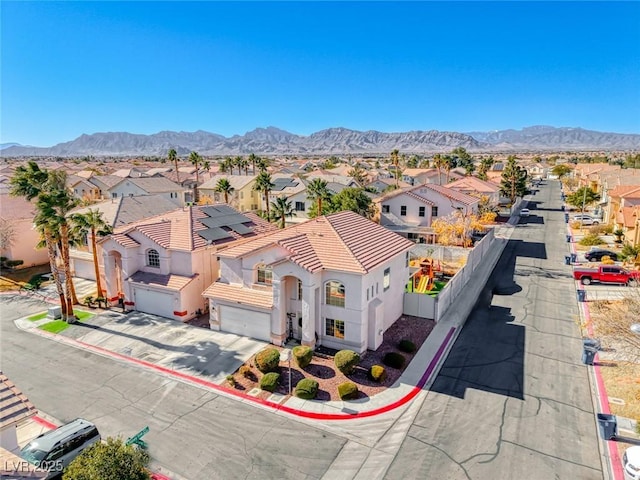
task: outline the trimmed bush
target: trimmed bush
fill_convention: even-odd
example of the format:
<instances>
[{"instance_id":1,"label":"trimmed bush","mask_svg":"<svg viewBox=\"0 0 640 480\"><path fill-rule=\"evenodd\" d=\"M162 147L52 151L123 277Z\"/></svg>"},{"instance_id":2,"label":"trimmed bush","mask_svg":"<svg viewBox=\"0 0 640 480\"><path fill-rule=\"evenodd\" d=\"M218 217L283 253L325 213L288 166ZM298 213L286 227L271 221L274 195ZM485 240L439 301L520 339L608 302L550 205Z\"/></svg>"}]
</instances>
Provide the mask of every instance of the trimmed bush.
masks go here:
<instances>
[{"instance_id":1,"label":"trimmed bush","mask_svg":"<svg viewBox=\"0 0 640 480\"><path fill-rule=\"evenodd\" d=\"M379 383L383 382L386 378L386 369L381 365L374 365L370 367L368 374L371 379Z\"/></svg>"},{"instance_id":2,"label":"trimmed bush","mask_svg":"<svg viewBox=\"0 0 640 480\"><path fill-rule=\"evenodd\" d=\"M280 374L275 372L271 372L264 375L260 380L259 385L261 389L270 392L274 392L279 382Z\"/></svg>"},{"instance_id":3,"label":"trimmed bush","mask_svg":"<svg viewBox=\"0 0 640 480\"><path fill-rule=\"evenodd\" d=\"M239 374L245 378L247 378L251 376L252 374L250 366L244 365L239 368Z\"/></svg>"},{"instance_id":4,"label":"trimmed bush","mask_svg":"<svg viewBox=\"0 0 640 480\"><path fill-rule=\"evenodd\" d=\"M293 348L292 352L294 357L297 364L300 368L304 368L308 366L311 362L313 357L313 350L308 346L304 346L300 345Z\"/></svg>"},{"instance_id":5,"label":"trimmed bush","mask_svg":"<svg viewBox=\"0 0 640 480\"><path fill-rule=\"evenodd\" d=\"M338 393L341 399L344 400L356 399L358 395L358 390L357 385L351 382L346 382L338 385Z\"/></svg>"},{"instance_id":6,"label":"trimmed bush","mask_svg":"<svg viewBox=\"0 0 640 480\"><path fill-rule=\"evenodd\" d=\"M586 235L578 242L580 245L587 246L592 246L601 245L607 242L604 241L604 240L597 235L589 234L590 235Z\"/></svg>"},{"instance_id":7,"label":"trimmed bush","mask_svg":"<svg viewBox=\"0 0 640 480\"><path fill-rule=\"evenodd\" d=\"M412 342L409 340L404 339L399 342L398 347L399 350L406 353L412 353L416 351L416 345Z\"/></svg>"},{"instance_id":8,"label":"trimmed bush","mask_svg":"<svg viewBox=\"0 0 640 480\"><path fill-rule=\"evenodd\" d=\"M383 359L383 363L387 366L398 369L402 369L406 361L404 356L399 353L395 352L390 352L385 355Z\"/></svg>"},{"instance_id":9,"label":"trimmed bush","mask_svg":"<svg viewBox=\"0 0 640 480\"><path fill-rule=\"evenodd\" d=\"M280 353L278 349L274 348L266 348L256 354L255 358L255 362L256 366L260 372L264 373L273 372L278 368L280 360Z\"/></svg>"},{"instance_id":10,"label":"trimmed bush","mask_svg":"<svg viewBox=\"0 0 640 480\"><path fill-rule=\"evenodd\" d=\"M5 261L5 263L6 267L11 268L13 268L21 265L25 263L24 262L23 260L7 260L9 261Z\"/></svg>"},{"instance_id":11,"label":"trimmed bush","mask_svg":"<svg viewBox=\"0 0 640 480\"><path fill-rule=\"evenodd\" d=\"M308 378L304 378L298 382L295 388L295 396L304 399L314 399L317 393L319 385L317 381Z\"/></svg>"},{"instance_id":12,"label":"trimmed bush","mask_svg":"<svg viewBox=\"0 0 640 480\"><path fill-rule=\"evenodd\" d=\"M337 352L334 358L334 362L336 366L343 374L347 375L353 372L353 371L358 364L360 360L359 354L351 350L342 350Z\"/></svg>"}]
</instances>

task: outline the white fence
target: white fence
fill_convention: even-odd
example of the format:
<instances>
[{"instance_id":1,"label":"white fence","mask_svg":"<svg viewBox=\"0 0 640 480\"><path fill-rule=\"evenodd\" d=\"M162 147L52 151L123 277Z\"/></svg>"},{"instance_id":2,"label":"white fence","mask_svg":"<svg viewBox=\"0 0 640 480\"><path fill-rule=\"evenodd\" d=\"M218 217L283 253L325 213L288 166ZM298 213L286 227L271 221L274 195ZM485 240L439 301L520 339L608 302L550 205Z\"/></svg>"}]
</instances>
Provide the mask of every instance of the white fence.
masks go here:
<instances>
[{"instance_id":1,"label":"white fence","mask_svg":"<svg viewBox=\"0 0 640 480\"><path fill-rule=\"evenodd\" d=\"M436 297L425 294L415 293L405 293L403 303L403 314L436 320L440 319L458 296L464 294L463 291L467 285L474 270L479 266L495 240L494 229L489 229L487 234L469 251L467 258L466 265L458 271Z\"/></svg>"}]
</instances>

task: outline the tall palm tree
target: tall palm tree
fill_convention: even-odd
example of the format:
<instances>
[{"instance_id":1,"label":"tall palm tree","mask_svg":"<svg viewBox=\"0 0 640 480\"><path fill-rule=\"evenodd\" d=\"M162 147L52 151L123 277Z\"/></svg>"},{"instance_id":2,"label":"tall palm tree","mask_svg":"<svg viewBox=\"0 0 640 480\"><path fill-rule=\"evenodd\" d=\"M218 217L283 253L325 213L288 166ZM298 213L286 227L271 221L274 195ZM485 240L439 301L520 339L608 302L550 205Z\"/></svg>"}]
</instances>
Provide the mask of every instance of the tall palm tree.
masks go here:
<instances>
[{"instance_id":1,"label":"tall palm tree","mask_svg":"<svg viewBox=\"0 0 640 480\"><path fill-rule=\"evenodd\" d=\"M238 168L238 174L240 175L242 174L243 162L243 158L240 156L235 156L233 160L234 166Z\"/></svg>"},{"instance_id":2,"label":"tall palm tree","mask_svg":"<svg viewBox=\"0 0 640 480\"><path fill-rule=\"evenodd\" d=\"M280 221L280 228L284 229L286 222L286 216L293 217L295 213L295 211L290 201L288 201L283 197L278 197L275 201L271 203L271 207L273 212L274 218L278 218Z\"/></svg>"},{"instance_id":3,"label":"tall palm tree","mask_svg":"<svg viewBox=\"0 0 640 480\"><path fill-rule=\"evenodd\" d=\"M196 152L192 151L189 156L190 163L194 165L196 170L196 183L194 189L194 200L196 204L199 199L198 189L199 185L199 165L202 161L202 157Z\"/></svg>"},{"instance_id":4,"label":"tall palm tree","mask_svg":"<svg viewBox=\"0 0 640 480\"><path fill-rule=\"evenodd\" d=\"M241 156L240 165L243 170L244 168L245 175L249 175L248 174L249 161L246 158L242 157Z\"/></svg>"},{"instance_id":5,"label":"tall palm tree","mask_svg":"<svg viewBox=\"0 0 640 480\"><path fill-rule=\"evenodd\" d=\"M270 216L269 199L269 193L275 185L272 182L271 175L265 172L261 172L256 178L255 183L253 188L255 191L262 192L264 196L264 200L266 207L267 218L271 217Z\"/></svg>"},{"instance_id":6,"label":"tall palm tree","mask_svg":"<svg viewBox=\"0 0 640 480\"><path fill-rule=\"evenodd\" d=\"M230 157L226 157L221 163L220 161L220 165L219 169L220 173L228 173L233 174L233 161Z\"/></svg>"},{"instance_id":7,"label":"tall palm tree","mask_svg":"<svg viewBox=\"0 0 640 480\"><path fill-rule=\"evenodd\" d=\"M103 291L101 283L101 278L97 253L97 243L96 238L98 234L103 235L111 233L112 229L103 219L103 213L98 210L89 209L85 214L78 213L72 214L71 218L74 234L81 234L83 237L90 233L91 240L93 260L97 286L97 297L103 297Z\"/></svg>"},{"instance_id":8,"label":"tall palm tree","mask_svg":"<svg viewBox=\"0 0 640 480\"><path fill-rule=\"evenodd\" d=\"M269 164L270 164L269 160L265 158L258 158L256 161L256 165L260 171L261 172L267 172Z\"/></svg>"},{"instance_id":9,"label":"tall palm tree","mask_svg":"<svg viewBox=\"0 0 640 480\"><path fill-rule=\"evenodd\" d=\"M445 159L444 167L446 174L446 184L448 184L450 179L450 174L451 170L457 166L457 162L456 158L449 155L447 155L443 158Z\"/></svg>"},{"instance_id":10,"label":"tall palm tree","mask_svg":"<svg viewBox=\"0 0 640 480\"><path fill-rule=\"evenodd\" d=\"M445 167L446 165L446 159L440 154L436 154L433 159L432 166L437 169L438 175L438 185L441 185L441 169Z\"/></svg>"},{"instance_id":11,"label":"tall palm tree","mask_svg":"<svg viewBox=\"0 0 640 480\"><path fill-rule=\"evenodd\" d=\"M315 178L307 186L307 197L311 200L317 202L317 216L321 216L323 213L323 200L330 200L330 194L327 182L319 178Z\"/></svg>"},{"instance_id":12,"label":"tall palm tree","mask_svg":"<svg viewBox=\"0 0 640 480\"><path fill-rule=\"evenodd\" d=\"M391 153L391 162L393 163L394 167L394 173L396 180L396 189L400 188L399 187L399 172L398 174L399 167L399 151L398 149L394 149Z\"/></svg>"},{"instance_id":13,"label":"tall palm tree","mask_svg":"<svg viewBox=\"0 0 640 480\"><path fill-rule=\"evenodd\" d=\"M169 162L173 162L175 166L176 175L176 179L178 184L180 183L179 173L178 166L178 158L176 150L172 147L168 152L167 158Z\"/></svg>"},{"instance_id":14,"label":"tall palm tree","mask_svg":"<svg viewBox=\"0 0 640 480\"><path fill-rule=\"evenodd\" d=\"M215 192L222 193L224 194L225 203L229 204L229 195L234 192L235 188L231 186L231 184L227 178L222 178L218 180L214 189Z\"/></svg>"},{"instance_id":15,"label":"tall palm tree","mask_svg":"<svg viewBox=\"0 0 640 480\"><path fill-rule=\"evenodd\" d=\"M249 161L252 165L252 174L255 175L256 167L256 162L260 159L254 153L250 153L248 157L248 163Z\"/></svg>"},{"instance_id":16,"label":"tall palm tree","mask_svg":"<svg viewBox=\"0 0 640 480\"><path fill-rule=\"evenodd\" d=\"M26 166L22 165L17 167L10 181L11 188L10 194L14 196L21 196L30 201L39 197L43 192L49 176L49 172L40 168L34 161L29 161ZM59 297L63 318L67 319L68 308L64 289L62 285L56 260L56 250L57 240L53 233L57 231L50 218L38 214L36 220L36 226L44 239L48 254L49 262L54 282Z\"/></svg>"}]
</instances>

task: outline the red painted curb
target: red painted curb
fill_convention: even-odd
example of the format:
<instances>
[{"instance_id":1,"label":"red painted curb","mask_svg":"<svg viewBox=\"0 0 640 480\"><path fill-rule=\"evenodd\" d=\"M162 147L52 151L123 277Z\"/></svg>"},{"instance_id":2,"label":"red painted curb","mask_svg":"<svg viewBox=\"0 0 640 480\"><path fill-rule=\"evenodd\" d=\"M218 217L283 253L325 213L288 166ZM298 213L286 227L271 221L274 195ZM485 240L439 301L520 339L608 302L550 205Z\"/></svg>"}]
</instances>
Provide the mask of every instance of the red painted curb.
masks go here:
<instances>
[{"instance_id":1,"label":"red painted curb","mask_svg":"<svg viewBox=\"0 0 640 480\"><path fill-rule=\"evenodd\" d=\"M265 406L274 410L282 411L300 417L321 420L343 420L369 417L388 412L405 404L414 398L425 385L443 354L456 329L455 327L451 327L426 370L414 388L406 395L400 399L386 406L367 411L335 414L311 412L276 404L222 387L212 382L142 360L115 352L77 340L44 331L37 332L41 334L64 339L63 343L71 344L75 343L86 349L96 351L106 355L143 366L217 391L223 391L228 394Z\"/></svg>"},{"instance_id":2,"label":"red painted curb","mask_svg":"<svg viewBox=\"0 0 640 480\"><path fill-rule=\"evenodd\" d=\"M33 417L32 416L32 420L46 428L50 429L54 429L58 428L58 425L52 423L47 420L46 420L42 418L37 415Z\"/></svg>"}]
</instances>

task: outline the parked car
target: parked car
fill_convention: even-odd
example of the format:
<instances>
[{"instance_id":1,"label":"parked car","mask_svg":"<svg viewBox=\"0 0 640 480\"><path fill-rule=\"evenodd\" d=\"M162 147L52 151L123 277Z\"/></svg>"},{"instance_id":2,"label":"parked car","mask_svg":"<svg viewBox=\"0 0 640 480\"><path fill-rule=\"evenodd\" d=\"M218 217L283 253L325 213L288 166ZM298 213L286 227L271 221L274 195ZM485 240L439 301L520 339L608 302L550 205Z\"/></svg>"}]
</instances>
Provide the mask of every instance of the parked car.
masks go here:
<instances>
[{"instance_id":1,"label":"parked car","mask_svg":"<svg viewBox=\"0 0 640 480\"><path fill-rule=\"evenodd\" d=\"M602 257L608 256L612 261L617 261L618 257L617 253L609 250L603 249L593 249L584 254L586 259L591 262L602 261Z\"/></svg>"},{"instance_id":2,"label":"parked car","mask_svg":"<svg viewBox=\"0 0 640 480\"><path fill-rule=\"evenodd\" d=\"M580 222L584 225L596 225L600 223L600 219L597 218L587 214L578 214L580 215L575 215L572 219L572 221L576 221Z\"/></svg>"},{"instance_id":3,"label":"parked car","mask_svg":"<svg viewBox=\"0 0 640 480\"><path fill-rule=\"evenodd\" d=\"M623 458L623 466L626 479L633 480L640 480L640 446L631 446L624 451Z\"/></svg>"},{"instance_id":4,"label":"parked car","mask_svg":"<svg viewBox=\"0 0 640 480\"><path fill-rule=\"evenodd\" d=\"M79 418L69 423L61 426L54 430L41 434L22 448L20 456L30 463L49 472L47 479L59 477L62 472L83 450L102 440L97 428L92 422Z\"/></svg>"},{"instance_id":5,"label":"parked car","mask_svg":"<svg viewBox=\"0 0 640 480\"><path fill-rule=\"evenodd\" d=\"M603 265L596 269L575 269L573 275L575 280L579 280L582 284L587 285L591 284L593 282L621 284L627 284L632 281L638 281L640 278L640 272L636 271L630 271L618 266L613 266Z\"/></svg>"},{"instance_id":6,"label":"parked car","mask_svg":"<svg viewBox=\"0 0 640 480\"><path fill-rule=\"evenodd\" d=\"M528 217L530 214L530 210L526 208L524 208L520 210L520 217Z\"/></svg>"}]
</instances>

